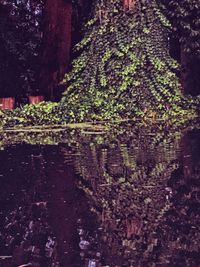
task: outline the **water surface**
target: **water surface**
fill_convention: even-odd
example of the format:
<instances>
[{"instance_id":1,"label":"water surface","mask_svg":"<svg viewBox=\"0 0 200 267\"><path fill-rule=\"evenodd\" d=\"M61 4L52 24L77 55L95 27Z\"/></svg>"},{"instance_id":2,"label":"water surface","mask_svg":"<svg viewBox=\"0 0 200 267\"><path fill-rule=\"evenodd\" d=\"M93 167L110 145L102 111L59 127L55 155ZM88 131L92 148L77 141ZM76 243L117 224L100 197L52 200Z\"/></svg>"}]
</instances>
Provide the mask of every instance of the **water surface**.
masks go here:
<instances>
[{"instance_id":1,"label":"water surface","mask_svg":"<svg viewBox=\"0 0 200 267\"><path fill-rule=\"evenodd\" d=\"M98 133L83 133L79 136L64 140L54 140L54 145L47 145L41 144L33 145L22 143L4 146L0 152L1 165L0 174L0 266L5 267L19 266L68 267L132 266L136 267L155 266L200 266L200 255L199 251L200 235L199 227L200 221L200 130L172 131L149 131L145 129L134 129L130 127L112 135L105 135Z\"/></svg>"}]
</instances>

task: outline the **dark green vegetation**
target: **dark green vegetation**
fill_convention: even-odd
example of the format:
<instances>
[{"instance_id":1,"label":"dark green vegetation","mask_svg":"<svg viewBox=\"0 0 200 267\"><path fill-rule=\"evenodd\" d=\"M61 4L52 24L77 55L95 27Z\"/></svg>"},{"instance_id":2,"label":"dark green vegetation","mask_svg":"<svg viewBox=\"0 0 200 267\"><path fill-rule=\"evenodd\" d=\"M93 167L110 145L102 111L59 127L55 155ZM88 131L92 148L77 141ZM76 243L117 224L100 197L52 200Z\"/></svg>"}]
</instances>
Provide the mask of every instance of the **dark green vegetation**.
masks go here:
<instances>
[{"instance_id":1,"label":"dark green vegetation","mask_svg":"<svg viewBox=\"0 0 200 267\"><path fill-rule=\"evenodd\" d=\"M199 40L200 36L200 23L199 19L200 15L200 5L199 1L190 1L186 0L180 1L172 1L160 0L161 5L161 9L171 22L172 26L171 39L171 49L172 53L175 57L180 63L181 67L181 79L182 85L186 94L196 95L200 94L200 84L199 80L200 70L199 66L200 64L200 44Z\"/></svg>"},{"instance_id":2,"label":"dark green vegetation","mask_svg":"<svg viewBox=\"0 0 200 267\"><path fill-rule=\"evenodd\" d=\"M200 56L200 41L199 43L200 35L200 19L199 21L200 13L200 2L195 0L188 0L176 1L160 0L160 3L162 3L162 9L170 20L173 26L173 31L174 33L179 39L183 49L188 53L193 53L191 54L196 55Z\"/></svg>"},{"instance_id":3,"label":"dark green vegetation","mask_svg":"<svg viewBox=\"0 0 200 267\"><path fill-rule=\"evenodd\" d=\"M29 94L38 93L39 86L37 78L39 74L39 64L40 62L38 56L39 55L42 38L41 26L43 1L32 1L28 3L28 1L20 1L6 0L0 2L0 97L15 96L19 99Z\"/></svg>"},{"instance_id":4,"label":"dark green vegetation","mask_svg":"<svg viewBox=\"0 0 200 267\"><path fill-rule=\"evenodd\" d=\"M133 7L129 10L124 10L121 1L105 1L100 5L96 4L93 11L93 18L88 22L85 37L75 48L81 54L73 63L72 72L66 75L66 79L68 86L61 101L61 105L65 107L66 115L73 121L89 119L110 119L116 117L134 117L146 111L151 111L167 113L173 115L195 106L194 100L187 98L181 94L181 85L176 75L179 65L169 56L168 36L168 32L171 26L169 22L161 12L155 0L150 1L135 1Z\"/></svg>"},{"instance_id":5,"label":"dark green vegetation","mask_svg":"<svg viewBox=\"0 0 200 267\"><path fill-rule=\"evenodd\" d=\"M23 108L17 108L14 110L7 110L0 113L1 121L1 126L6 127L19 126L38 125L42 125L47 124L45 125L54 124L61 124L62 120L61 121L62 115L61 111L57 103L47 102L41 102L41 103L23 106Z\"/></svg>"},{"instance_id":6,"label":"dark green vegetation","mask_svg":"<svg viewBox=\"0 0 200 267\"><path fill-rule=\"evenodd\" d=\"M139 267L150 266L183 267L200 266L199 232L200 188L199 178L200 170L200 139L198 111L199 99L183 95L180 91L185 88L180 67L170 54L169 34L173 32L176 23L170 10L179 18L178 5L167 7L175 1L165 2L166 6L161 9L155 0L141 0L133 1L131 6L124 6L121 0L105 0L93 2L91 18L85 27L83 40L76 47L71 72L66 74L64 95L59 103L44 102L34 105L26 105L20 108L0 112L0 154L1 158L0 185L0 253L0 265L15 266L54 266ZM49 27L49 32L55 30L46 43L49 48L48 55L56 51L53 58L45 57L46 63L48 76L43 78L55 78L48 89L53 93L59 76L57 70L65 70L56 62L59 43L53 44L54 37L60 33L61 18L54 28ZM195 56L198 49L193 46L187 51L187 41L183 39L182 52ZM59 0L70 15L71 1ZM182 34L181 23L178 27L176 38L180 41ZM183 10L189 10L191 6L188 1L183 1ZM56 1L47 1L53 14ZM76 2L78 9L85 0ZM59 17L59 4L54 19ZM18 65L26 68L26 60ZM171 24L161 10L166 12ZM71 122L84 122L84 123L65 124ZM66 22L65 27L70 30L69 26ZM196 1L191 1L195 8ZM27 0L16 0L21 3ZM2 19L4 30L6 25ZM2 256L9 255L7 259ZM59 34L59 40L63 40Z\"/></svg>"},{"instance_id":7,"label":"dark green vegetation","mask_svg":"<svg viewBox=\"0 0 200 267\"><path fill-rule=\"evenodd\" d=\"M147 118L148 121L167 120L175 117L179 120L186 120L197 116L199 105L199 99L188 96L182 94L184 84L180 82L180 65L170 56L169 35L174 28L175 20L179 22L177 28L179 40L185 45L190 43L185 39L188 37L192 46L190 53L198 53L197 41L198 35L198 5L195 0L191 2L185 1L180 5L171 0L168 4L163 1L164 7L155 0L142 0L132 1L131 7L126 7L121 0L94 1L92 8L91 18L86 25L84 31L84 39L74 47L75 59L72 63L72 71L67 73L63 82L66 87L61 100L58 104L49 103L17 109L12 112L3 112L2 117L2 126L49 124L63 124L72 122L143 118ZM183 25L187 21L190 28L190 33L183 31L181 27L188 27Z\"/></svg>"}]
</instances>

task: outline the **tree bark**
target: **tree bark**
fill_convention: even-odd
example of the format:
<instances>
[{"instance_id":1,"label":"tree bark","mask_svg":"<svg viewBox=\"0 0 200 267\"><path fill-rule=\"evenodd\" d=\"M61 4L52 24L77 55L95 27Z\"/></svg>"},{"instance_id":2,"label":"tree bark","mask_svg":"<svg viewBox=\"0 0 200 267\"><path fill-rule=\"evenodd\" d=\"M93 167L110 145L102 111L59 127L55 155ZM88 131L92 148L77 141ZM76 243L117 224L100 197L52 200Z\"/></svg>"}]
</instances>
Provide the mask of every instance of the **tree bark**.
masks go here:
<instances>
[{"instance_id":1,"label":"tree bark","mask_svg":"<svg viewBox=\"0 0 200 267\"><path fill-rule=\"evenodd\" d=\"M72 5L71 0L68 1L64 0L46 0L44 11L44 31L42 51L41 62L40 82L41 88L41 92L44 92L45 98L49 100L54 100L58 98L61 93L58 84L62 79L69 65L71 45Z\"/></svg>"}]
</instances>

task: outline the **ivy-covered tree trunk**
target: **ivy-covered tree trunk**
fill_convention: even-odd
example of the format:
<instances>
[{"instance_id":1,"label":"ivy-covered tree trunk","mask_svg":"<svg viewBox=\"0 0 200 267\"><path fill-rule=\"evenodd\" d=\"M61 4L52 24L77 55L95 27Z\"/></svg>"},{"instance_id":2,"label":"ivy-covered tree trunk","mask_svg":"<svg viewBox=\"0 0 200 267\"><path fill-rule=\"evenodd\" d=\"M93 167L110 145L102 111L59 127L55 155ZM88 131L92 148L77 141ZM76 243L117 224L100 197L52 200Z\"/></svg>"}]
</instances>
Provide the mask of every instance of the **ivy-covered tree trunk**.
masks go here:
<instances>
[{"instance_id":1,"label":"ivy-covered tree trunk","mask_svg":"<svg viewBox=\"0 0 200 267\"><path fill-rule=\"evenodd\" d=\"M176 113L182 110L184 106L188 107L189 103L181 94L181 85L175 73L179 65L170 57L169 50L169 46L168 31L171 26L165 16L161 13L156 0L137 0L135 1L111 0L94 1L93 14L93 18L86 24L85 36L81 42L76 46L76 52L80 54L74 62L72 72L66 75L67 88L62 99L62 104L67 117L71 120L109 119L115 117L131 117L150 112L154 110L158 113L168 111Z\"/></svg>"},{"instance_id":2,"label":"ivy-covered tree trunk","mask_svg":"<svg viewBox=\"0 0 200 267\"><path fill-rule=\"evenodd\" d=\"M58 97L60 93L58 88L58 84L62 79L68 67L69 62L70 58L71 42L71 25L72 9L72 5L71 0L67 1L63 0L47 0L45 5L44 16L44 33L41 64L41 71L40 75L42 91L43 91L47 99L54 99Z\"/></svg>"}]
</instances>

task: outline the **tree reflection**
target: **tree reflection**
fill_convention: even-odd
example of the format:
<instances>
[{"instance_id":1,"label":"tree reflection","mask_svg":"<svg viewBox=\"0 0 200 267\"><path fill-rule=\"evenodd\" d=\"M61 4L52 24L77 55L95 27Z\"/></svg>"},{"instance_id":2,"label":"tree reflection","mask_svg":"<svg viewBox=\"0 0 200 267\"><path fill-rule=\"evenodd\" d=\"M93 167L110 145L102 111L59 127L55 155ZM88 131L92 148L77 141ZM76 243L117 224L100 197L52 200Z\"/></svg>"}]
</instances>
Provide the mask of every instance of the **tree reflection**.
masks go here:
<instances>
[{"instance_id":1,"label":"tree reflection","mask_svg":"<svg viewBox=\"0 0 200 267\"><path fill-rule=\"evenodd\" d=\"M153 266L199 266L199 237L200 184L199 180L200 170L200 131L175 131L167 129L163 130L147 127L135 128L131 127L113 129L109 134L103 133L88 134L87 130L80 132L70 132L70 139L68 133L58 134L59 139L53 135L41 134L35 139L26 134L27 142L47 143L47 137L60 144L56 146L34 146L22 145L6 148L1 151L0 194L1 214L0 221L0 263L12 266L27 264L44 267L49 266L53 267L72 266L96 267L105 266L115 267L132 266L136 267ZM9 139L9 135L3 141L6 145ZM20 135L23 140L25 135Z\"/></svg>"},{"instance_id":2,"label":"tree reflection","mask_svg":"<svg viewBox=\"0 0 200 267\"><path fill-rule=\"evenodd\" d=\"M131 129L114 139L97 141L99 137L94 140L89 139L77 144L76 149L78 154L74 156L74 164L76 171L82 178L78 182L80 188L84 190L88 198L91 208L96 214L98 222L103 230L101 237L105 246L104 253L105 262L111 266L154 266L152 264L156 262L165 266L175 266L183 253L180 244L182 239L185 239L185 250L189 249L187 242L191 243L185 234L183 238L182 232L177 230L183 226L191 228L193 224L197 225L197 221L188 222L188 226L184 226L184 221L189 214L194 214L195 210L192 206L197 204L197 198L199 202L199 191L191 192L191 187L185 182L184 175L189 175L196 176L200 169L193 171L190 167L190 172L185 171L186 167L183 158L184 153L187 153L185 143L186 137L182 137L183 133L177 132L173 133L167 132L154 133L147 129L142 129L135 131ZM189 263L185 262L183 266L192 266L186 264L193 264L197 262L189 256L185 256ZM185 206L191 206L187 212L181 209ZM189 182L197 183L197 180L193 179ZM177 180L180 187L174 186ZM174 227L168 226L168 220ZM66 157L68 152L63 149ZM176 255L177 250L181 253ZM196 199L192 201L191 197ZM197 231L193 229L192 233Z\"/></svg>"}]
</instances>

